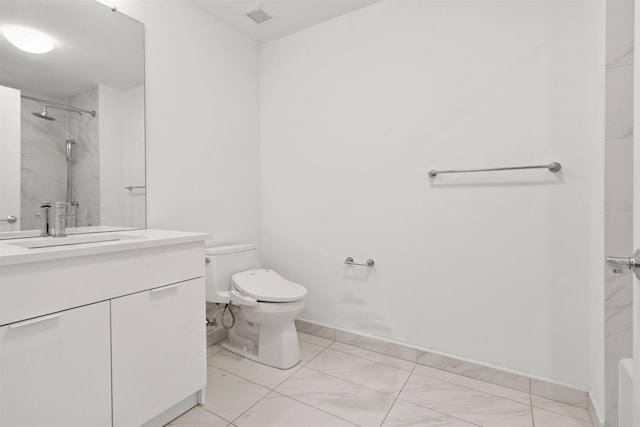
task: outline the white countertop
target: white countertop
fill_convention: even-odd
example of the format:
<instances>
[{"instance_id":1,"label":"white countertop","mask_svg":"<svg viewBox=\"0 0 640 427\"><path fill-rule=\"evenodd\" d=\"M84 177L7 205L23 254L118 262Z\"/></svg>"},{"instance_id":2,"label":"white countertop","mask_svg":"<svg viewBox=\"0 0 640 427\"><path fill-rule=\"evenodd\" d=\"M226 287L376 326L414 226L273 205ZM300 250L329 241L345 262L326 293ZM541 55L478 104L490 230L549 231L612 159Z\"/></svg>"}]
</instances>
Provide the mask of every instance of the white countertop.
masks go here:
<instances>
[{"instance_id":1,"label":"white countertop","mask_svg":"<svg viewBox=\"0 0 640 427\"><path fill-rule=\"evenodd\" d=\"M69 236L60 238L48 237L40 237L0 240L0 266L4 266L75 257L154 247L175 244L203 241L210 239L211 235L207 233L201 233L148 229L142 230L118 231ZM95 235L110 236L108 235L126 236L126 239L111 241L86 243L29 249L15 244L32 243L38 241L48 241L52 239L63 244L66 238L76 239L80 236L97 236Z\"/></svg>"}]
</instances>

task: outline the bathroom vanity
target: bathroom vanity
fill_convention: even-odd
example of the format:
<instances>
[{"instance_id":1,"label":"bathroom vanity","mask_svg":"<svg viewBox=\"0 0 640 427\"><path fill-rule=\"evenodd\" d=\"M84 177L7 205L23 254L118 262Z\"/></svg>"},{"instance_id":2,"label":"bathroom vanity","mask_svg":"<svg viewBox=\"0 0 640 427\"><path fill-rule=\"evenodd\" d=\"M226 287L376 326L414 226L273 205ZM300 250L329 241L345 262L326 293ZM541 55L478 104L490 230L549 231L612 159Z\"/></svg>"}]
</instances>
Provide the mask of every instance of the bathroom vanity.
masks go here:
<instances>
[{"instance_id":1,"label":"bathroom vanity","mask_svg":"<svg viewBox=\"0 0 640 427\"><path fill-rule=\"evenodd\" d=\"M203 390L206 383L205 291L204 276L204 240L210 238L208 234L150 230L137 230L51 238L16 239L0 241L0 426L78 426L87 427L110 426L124 427L143 426L161 426L204 399Z\"/></svg>"}]
</instances>

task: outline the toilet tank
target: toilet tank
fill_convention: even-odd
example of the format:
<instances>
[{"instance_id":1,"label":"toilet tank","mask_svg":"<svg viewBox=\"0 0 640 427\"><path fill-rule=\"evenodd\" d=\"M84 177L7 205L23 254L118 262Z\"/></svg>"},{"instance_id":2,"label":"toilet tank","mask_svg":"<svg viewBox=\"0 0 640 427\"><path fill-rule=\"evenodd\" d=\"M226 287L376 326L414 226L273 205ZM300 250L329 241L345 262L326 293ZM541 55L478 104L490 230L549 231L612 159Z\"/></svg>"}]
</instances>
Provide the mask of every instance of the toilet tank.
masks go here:
<instances>
[{"instance_id":1,"label":"toilet tank","mask_svg":"<svg viewBox=\"0 0 640 427\"><path fill-rule=\"evenodd\" d=\"M243 271L260 267L256 246L255 244L236 244L231 245L207 247L205 252L207 261L206 266L206 301L216 303L230 303L231 278L233 274Z\"/></svg>"}]
</instances>

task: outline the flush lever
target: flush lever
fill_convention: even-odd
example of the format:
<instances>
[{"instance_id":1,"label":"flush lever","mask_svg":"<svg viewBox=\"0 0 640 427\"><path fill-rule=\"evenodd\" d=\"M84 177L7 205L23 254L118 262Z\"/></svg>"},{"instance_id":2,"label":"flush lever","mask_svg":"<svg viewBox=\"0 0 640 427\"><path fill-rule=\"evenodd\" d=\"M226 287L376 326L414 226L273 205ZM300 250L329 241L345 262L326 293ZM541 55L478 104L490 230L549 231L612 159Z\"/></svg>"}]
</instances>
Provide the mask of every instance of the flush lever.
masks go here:
<instances>
[{"instance_id":1,"label":"flush lever","mask_svg":"<svg viewBox=\"0 0 640 427\"><path fill-rule=\"evenodd\" d=\"M640 280L640 250L637 250L633 257L629 258L619 257L607 257L606 260L608 266L612 269L614 273L621 274L627 271L634 271L637 278Z\"/></svg>"}]
</instances>

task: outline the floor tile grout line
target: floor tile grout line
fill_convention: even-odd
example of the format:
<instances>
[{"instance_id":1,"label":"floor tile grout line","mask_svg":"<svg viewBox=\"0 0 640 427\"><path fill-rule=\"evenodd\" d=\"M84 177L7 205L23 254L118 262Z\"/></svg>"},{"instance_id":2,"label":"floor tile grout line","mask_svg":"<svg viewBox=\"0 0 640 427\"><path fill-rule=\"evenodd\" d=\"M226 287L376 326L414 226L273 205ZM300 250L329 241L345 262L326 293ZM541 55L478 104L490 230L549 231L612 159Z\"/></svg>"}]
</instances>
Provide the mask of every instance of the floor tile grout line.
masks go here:
<instances>
[{"instance_id":1,"label":"floor tile grout line","mask_svg":"<svg viewBox=\"0 0 640 427\"><path fill-rule=\"evenodd\" d=\"M411 362L405 359L397 358L397 357L375 351L352 345L353 344L344 343L334 340L332 341L337 342L342 344L349 345L356 348L362 349L386 356L391 357L418 365L424 366L444 372L450 374L455 375L484 383L489 384L493 386L500 387L513 391L526 394L526 392L509 387L472 377L454 372L439 368L427 365L422 364L417 362ZM456 383L425 375L418 373L415 374L424 376L458 386L488 394L496 397L508 400L513 402L522 404L527 405L520 401L508 398L474 388L466 386L462 386ZM583 409L582 407L542 396L535 396L545 399L576 408ZM543 408L539 408L559 415L563 415L578 420L582 420L582 419L568 415L559 413L555 411ZM327 374L336 378L349 382L353 384L360 385L333 375ZM532 393L529 391L529 395L530 406L533 407L532 400ZM309 369L326 374L325 372L315 369L309 367L305 365ZM527 378L529 385L529 390L531 389L531 378ZM358 356L352 356L361 358L367 360L371 360ZM415 371L416 366L414 366L412 373ZM333 348L330 349L336 351L340 351ZM350 354L345 352L341 352L345 354ZM385 364L380 362L375 362L378 363ZM330 348L330 346L325 348Z\"/></svg>"},{"instance_id":2,"label":"floor tile grout line","mask_svg":"<svg viewBox=\"0 0 640 427\"><path fill-rule=\"evenodd\" d=\"M214 365L208 365L210 366L217 369L222 371L228 374L246 381L266 389L271 390L272 390L270 387L260 384L250 379L248 379L237 374L227 370ZM296 373L295 372L291 374L291 376Z\"/></svg>"},{"instance_id":3,"label":"floor tile grout line","mask_svg":"<svg viewBox=\"0 0 640 427\"><path fill-rule=\"evenodd\" d=\"M306 368L310 370L336 378L354 385L360 386L379 393L386 394L392 394L395 392L387 393L354 382L320 370L312 368L307 365L331 346L327 346L321 351L302 365L294 372L284 380L272 388L258 383L254 381L214 365L210 365L227 373L250 382L261 387L274 391L278 387L288 380L302 368ZM526 405L520 401L498 395L471 387L461 385L456 383L441 379L415 372L417 365L421 365L447 373L465 378L467 378L510 390L522 393L526 393L519 390L513 389L496 384L466 376L464 375L425 365L416 363L410 373L409 377L414 374L426 377L432 379L468 389L502 399L508 400L515 403ZM568 417L576 420L583 421L583 419L547 408L535 406L537 408L559 415ZM545 397L536 395L537 397L549 400L558 403L580 409L585 409L581 407ZM529 405L533 414L532 392L529 392ZM356 357L376 363L380 363L358 356L350 355ZM531 378L529 378L529 390L531 390ZM409 372L399 368L395 368L405 372ZM349 353L341 352L341 353L349 355ZM360 348L360 347L353 346L353 347ZM388 357L394 357L393 355ZM399 360L405 360L404 358ZM374 353L383 354L376 352ZM339 350L331 349L337 351Z\"/></svg>"},{"instance_id":4,"label":"floor tile grout line","mask_svg":"<svg viewBox=\"0 0 640 427\"><path fill-rule=\"evenodd\" d=\"M531 380L530 378L528 382L529 384L529 394L530 408L531 414L532 426L535 427L535 420L533 408L533 400L531 392L532 385L531 384Z\"/></svg>"},{"instance_id":5,"label":"floor tile grout line","mask_svg":"<svg viewBox=\"0 0 640 427\"><path fill-rule=\"evenodd\" d=\"M273 391L283 383L289 379L302 368L312 360L324 351L326 348L307 361L303 364L296 365L297 369L294 371L287 377L272 388L272 387L264 385L233 372L215 365L209 363L207 358L207 366L211 366L217 369L234 376L252 383L261 387L266 388ZM254 363L260 363L251 360L247 359ZM293 367L288 369L295 369Z\"/></svg>"},{"instance_id":6,"label":"floor tile grout line","mask_svg":"<svg viewBox=\"0 0 640 427\"><path fill-rule=\"evenodd\" d=\"M410 372L401 388L398 393L393 402L387 411L385 415L380 424L380 426L382 426L388 417L399 398L406 385L412 376L415 369L415 364L413 368Z\"/></svg>"},{"instance_id":7,"label":"floor tile grout line","mask_svg":"<svg viewBox=\"0 0 640 427\"><path fill-rule=\"evenodd\" d=\"M294 397L284 394L275 390L271 391L277 394L295 401L306 406L311 408L322 412L353 425L358 426L358 424L343 418L326 410L316 407L310 404L303 401L299 400Z\"/></svg>"},{"instance_id":8,"label":"floor tile grout line","mask_svg":"<svg viewBox=\"0 0 640 427\"><path fill-rule=\"evenodd\" d=\"M381 394L390 396L396 393L400 394L399 391L385 392L371 388L371 387L360 384L337 376L323 371L306 366L302 367L323 375L329 376L336 379L346 382L350 384L365 388L371 391ZM407 372L406 370L402 372Z\"/></svg>"},{"instance_id":9,"label":"floor tile grout line","mask_svg":"<svg viewBox=\"0 0 640 427\"><path fill-rule=\"evenodd\" d=\"M398 398L398 400L415 405L420 407L446 416L463 422L474 426L482 427L484 427L474 422L461 418L458 416L447 413L440 410L437 410L419 403L413 402L400 398Z\"/></svg>"},{"instance_id":10,"label":"floor tile grout line","mask_svg":"<svg viewBox=\"0 0 640 427\"><path fill-rule=\"evenodd\" d=\"M267 394L255 402L239 415L231 421L231 424L233 424L241 417L251 409L264 400L266 396L268 396L274 390L270 390Z\"/></svg>"},{"instance_id":11,"label":"floor tile grout line","mask_svg":"<svg viewBox=\"0 0 640 427\"><path fill-rule=\"evenodd\" d=\"M408 360L389 355L390 354L383 353L346 343L333 340L336 342L342 344L348 345L355 348L373 352L374 353L401 360L415 365L419 365L434 369L450 374L455 375L473 380L478 381L498 387L501 387L509 390L527 394L532 395L531 391L531 378L527 377L522 378L526 378L529 386L529 392L524 391L514 388L481 379L466 375L444 369L428 365L423 364L418 362L412 362ZM346 354L379 363L399 369L403 369L395 366L390 365L383 362L378 362L364 357L351 354L340 350L335 348L330 348L331 344L328 348ZM581 409L585 409L583 407L554 399L548 397L535 395L538 397L556 402L562 404L573 407ZM503 373L509 374L508 372L495 369L497 371ZM497 397L502 397L492 393L484 392L490 394L491 394ZM515 400L506 398L506 399L511 400L517 403L521 403ZM441 380L443 381L451 383L451 381ZM415 366L413 367L412 372L415 370ZM453 383L452 384L458 385L459 384ZM494 369L493 367L488 369ZM418 373L417 373L419 375L423 375ZM541 408L547 410L549 409ZM478 391L480 390L474 389Z\"/></svg>"},{"instance_id":12,"label":"floor tile grout line","mask_svg":"<svg viewBox=\"0 0 640 427\"><path fill-rule=\"evenodd\" d=\"M417 372L415 374L451 384L479 392L499 398L507 400L524 405L526 405L526 403L506 397L495 394L490 392L467 386L465 386L452 382L443 379L437 378ZM566 416L577 420L584 421L583 419L570 415L560 413L555 410L533 405L532 393L530 391L529 393L517 390L480 380L476 380L492 385L521 393L528 394L529 398L530 406L560 415ZM541 396L534 395L537 397L575 408L580 409L584 409L584 408ZM475 380L476 379L462 375L453 373L445 370L444 372ZM531 379L529 379L529 383L531 383ZM438 368L432 368L439 370Z\"/></svg>"},{"instance_id":13,"label":"floor tile grout line","mask_svg":"<svg viewBox=\"0 0 640 427\"><path fill-rule=\"evenodd\" d=\"M373 352L374 353L398 359L407 362L439 370L444 372L482 382L495 386L523 393L528 393L511 387L481 379L466 375L433 366L423 364L417 361L417 357L415 362L388 354L355 345L337 340L319 336L308 332L297 330L297 332L302 332L308 335L311 335L331 341L351 346L360 349ZM562 404L582 409L586 409L581 406L576 405L551 398L543 396L535 395L535 396ZM495 368L485 367L478 365L482 368L492 369L500 373L510 374L512 373ZM513 375L517 375L528 380L529 388L531 388L531 384L532 378L517 374L512 374ZM420 353L422 350L413 349ZM341 351L334 348L332 349L336 351ZM332 345L330 344L327 348L328 348ZM542 409L549 410L544 408L539 408ZM361 357L360 355L355 357ZM342 352L348 354L350 353ZM383 364L382 362L377 362ZM577 419L579 418L571 417ZM521 403L516 401L514 402ZM458 359L452 358L456 360Z\"/></svg>"},{"instance_id":14,"label":"floor tile grout line","mask_svg":"<svg viewBox=\"0 0 640 427\"><path fill-rule=\"evenodd\" d=\"M228 419L223 417L208 409L205 406L201 405L196 405L199 406L204 410L217 417L231 424L234 422L228 420ZM184 413L180 415L184 415ZM192 407L190 410L193 409ZM178 424L177 424L178 426L180 425Z\"/></svg>"},{"instance_id":15,"label":"floor tile grout line","mask_svg":"<svg viewBox=\"0 0 640 427\"><path fill-rule=\"evenodd\" d=\"M526 403L522 403L522 401L514 400L514 399L498 395L471 387L462 385L445 380L438 378L433 377L419 373L414 374L417 375L443 382L478 392L494 397L506 400L523 405L527 405ZM515 391L526 394L528 393L517 390L509 389L510 390ZM529 393L529 400L531 399ZM465 378L470 378L468 377L465 376ZM494 385L496 384L488 383ZM445 371L449 373L451 372Z\"/></svg>"}]
</instances>

